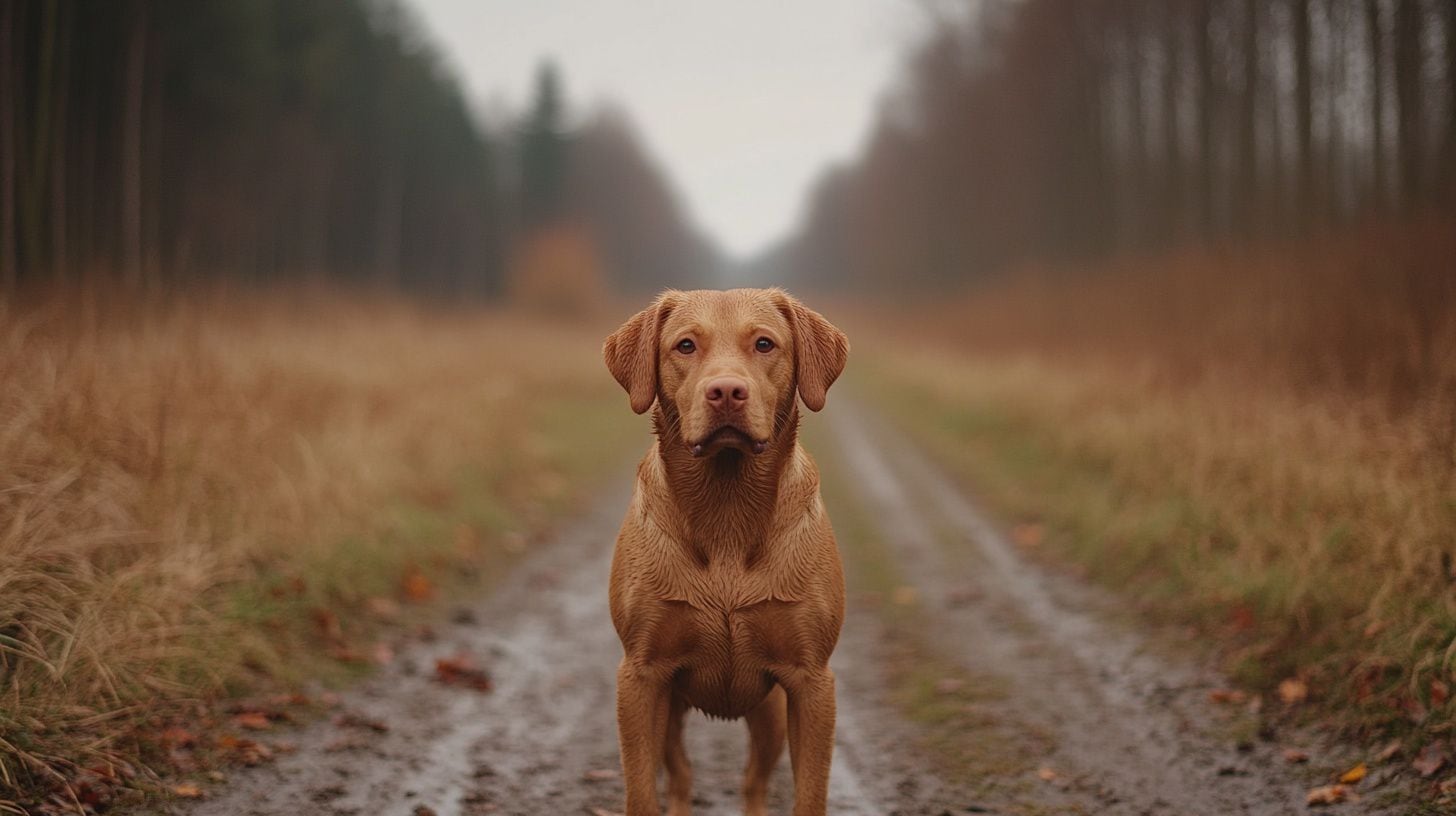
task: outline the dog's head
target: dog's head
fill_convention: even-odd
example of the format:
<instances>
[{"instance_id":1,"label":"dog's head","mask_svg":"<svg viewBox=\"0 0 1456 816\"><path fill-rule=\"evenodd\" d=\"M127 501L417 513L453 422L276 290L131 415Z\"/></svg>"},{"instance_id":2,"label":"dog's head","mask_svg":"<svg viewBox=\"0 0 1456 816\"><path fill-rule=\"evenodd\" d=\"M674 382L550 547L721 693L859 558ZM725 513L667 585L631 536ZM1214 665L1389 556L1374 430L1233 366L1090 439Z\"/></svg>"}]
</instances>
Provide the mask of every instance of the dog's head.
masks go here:
<instances>
[{"instance_id":1,"label":"dog's head","mask_svg":"<svg viewBox=\"0 0 1456 816\"><path fill-rule=\"evenodd\" d=\"M681 441L694 456L708 456L730 448L752 455L766 451L793 413L795 394L814 412L823 408L827 390L843 370L849 348L846 336L823 317L780 289L740 289L724 291L667 291L605 340L603 351L608 368L629 395L633 411L643 413L659 400L669 429L675 425Z\"/></svg>"}]
</instances>

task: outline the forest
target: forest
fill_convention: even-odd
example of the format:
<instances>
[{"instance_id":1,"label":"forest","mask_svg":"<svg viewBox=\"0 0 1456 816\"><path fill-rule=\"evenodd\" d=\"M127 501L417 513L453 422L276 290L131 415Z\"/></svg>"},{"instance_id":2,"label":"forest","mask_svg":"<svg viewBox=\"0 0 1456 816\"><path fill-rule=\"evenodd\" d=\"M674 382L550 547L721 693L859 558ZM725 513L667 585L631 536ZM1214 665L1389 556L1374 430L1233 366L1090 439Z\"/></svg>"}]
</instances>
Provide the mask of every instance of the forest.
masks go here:
<instances>
[{"instance_id":1,"label":"forest","mask_svg":"<svg viewBox=\"0 0 1456 816\"><path fill-rule=\"evenodd\" d=\"M932 30L909 54L900 87L889 97L859 159L825 173L814 191L802 229L761 264L767 270L854 288L949 288L1008 275L1027 262L1073 263L1197 246L1265 243L1333 232L1357 224L1456 211L1456 4L1427 0L1127 0L994 2L931 4Z\"/></svg>"},{"instance_id":2,"label":"forest","mask_svg":"<svg viewBox=\"0 0 1456 816\"><path fill-rule=\"evenodd\" d=\"M666 179L642 149L630 122L620 111L575 112L567 105L563 78L543 64L531 109L502 121L484 122L406 8L390 0L260 0L245 3L180 0L8 0L0 15L0 286L59 284L82 278L150 292L202 281L345 283L447 296L488 296L508 291L517 240L548 224L587 224L609 283L638 288L662 285L676 268L711 269L716 250L690 226Z\"/></svg>"}]
</instances>

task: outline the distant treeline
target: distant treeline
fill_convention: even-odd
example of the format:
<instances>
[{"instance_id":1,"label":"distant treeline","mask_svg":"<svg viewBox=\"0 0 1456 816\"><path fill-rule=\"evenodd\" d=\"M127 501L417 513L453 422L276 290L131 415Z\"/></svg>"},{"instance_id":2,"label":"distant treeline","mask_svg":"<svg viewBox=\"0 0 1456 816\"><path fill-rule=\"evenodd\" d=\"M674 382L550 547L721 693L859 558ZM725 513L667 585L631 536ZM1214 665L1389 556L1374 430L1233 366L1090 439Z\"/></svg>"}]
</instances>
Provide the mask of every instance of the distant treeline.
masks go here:
<instances>
[{"instance_id":1,"label":"distant treeline","mask_svg":"<svg viewBox=\"0 0 1456 816\"><path fill-rule=\"evenodd\" d=\"M1456 211L1456 2L1449 0L989 0L979 4L927 3L935 23L908 60L902 88L888 100L859 160L828 173L818 184L799 233L762 263L770 271L795 271L804 280L872 286L944 286L994 274L1025 261L1065 263L1191 244L1298 236L1354 221Z\"/></svg>"},{"instance_id":2,"label":"distant treeline","mask_svg":"<svg viewBox=\"0 0 1456 816\"><path fill-rule=\"evenodd\" d=\"M712 263L713 251L688 225L671 191L620 116L607 113L570 132L556 76L544 69L533 108L522 122L497 122L489 130L476 119L457 82L400 6L391 0L3 0L0 4L0 284L105 278L148 290L222 275L244 280L339 280L449 294L489 294L502 290L516 237L555 218L583 221L597 234L608 275L630 268L637 286L669 266ZM504 32L482 31L482 47Z\"/></svg>"}]
</instances>

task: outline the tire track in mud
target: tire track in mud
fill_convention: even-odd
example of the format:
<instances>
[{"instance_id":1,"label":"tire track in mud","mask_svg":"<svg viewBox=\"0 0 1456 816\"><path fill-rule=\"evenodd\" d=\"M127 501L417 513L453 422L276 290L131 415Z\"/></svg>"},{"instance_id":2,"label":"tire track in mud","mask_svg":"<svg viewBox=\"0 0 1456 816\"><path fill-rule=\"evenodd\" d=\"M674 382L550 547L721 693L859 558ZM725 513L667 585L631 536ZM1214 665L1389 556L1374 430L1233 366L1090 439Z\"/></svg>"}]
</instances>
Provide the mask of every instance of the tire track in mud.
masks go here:
<instances>
[{"instance_id":1,"label":"tire track in mud","mask_svg":"<svg viewBox=\"0 0 1456 816\"><path fill-rule=\"evenodd\" d=\"M995 723L952 734L956 742L987 745L991 753L1031 753L1030 764L947 767L922 721L908 719L903 704L903 633L861 593L854 593L835 658L839 710L829 812L851 816L943 816L947 814L1304 814L1307 784L1283 767L1271 742L1240 753L1232 737L1217 734L1226 712L1212 709L1206 691L1220 684L1216 676L1153 652L1134 632L1105 622L1106 595L1025 564L997 530L927 458L863 407L842 397L815 430L834 446L819 459L838 468L825 474L853 500L903 580L916 588L917 641L1000 691L974 704ZM298 748L270 765L240 772L211 799L185 809L195 816L413 814L421 806L440 816L619 813L614 676L621 652L606 606L609 559L632 479L626 470L611 481L616 488L512 568L491 594L439 630L437 639L402 649L394 662L341 698L341 711L389 726L379 734L320 720L287 736ZM694 772L694 813L710 816L741 813L739 791L746 740L744 725L690 714L685 733ZM432 679L434 659L459 653L472 654L496 682L490 694L442 685ZM771 784L771 813L791 810L792 783L786 754ZM1381 812L1367 804L1340 805L1340 814ZM1039 765L1057 770L1055 782L1036 778Z\"/></svg>"},{"instance_id":2,"label":"tire track in mud","mask_svg":"<svg viewBox=\"0 0 1456 816\"><path fill-rule=\"evenodd\" d=\"M187 809L194 816L272 816L276 814L411 814L421 806L440 816L494 813L525 816L620 811L623 794L619 778L615 724L615 670L622 653L608 615L606 593L610 555L631 482L631 473L622 473L613 492L512 569L491 596L456 618L468 622L442 625L435 641L404 649L392 664L341 698L340 709L357 723L377 722L389 729L382 733L338 724L338 717L306 726L286 736L297 748L270 765L241 771L213 798ZM905 747L913 741L877 685L877 624L873 616L853 611L833 663L839 676L839 723L830 792L830 812L855 816L938 814L957 802ZM746 757L746 729L741 722L712 721L693 712L686 726L687 749L694 766L695 814L739 814L741 770ZM432 679L434 659L459 653L473 655L492 675L495 690L486 694L439 684ZM787 751L774 775L770 801L775 813L791 810L792 786Z\"/></svg>"},{"instance_id":3,"label":"tire track in mud","mask_svg":"<svg viewBox=\"0 0 1456 816\"><path fill-rule=\"evenodd\" d=\"M1016 813L1068 812L1108 814L1307 814L1305 795L1314 780L1284 763L1273 740L1236 740L1230 731L1230 713L1209 701L1209 690L1226 686L1216 673L1155 650L1135 631L1107 620L1117 603L1103 592L1029 564L959 487L900 433L884 424L866 408L843 398L828 419L836 446L847 467L846 478L875 522L889 557L916 591L934 634L928 646L975 675L991 679L1006 694L990 706L1005 728L1049 736L1054 746L1038 762L1055 773L1055 780L989 780L999 807ZM1370 799L1341 806L1340 813L1386 813ZM1317 741L1313 735L1289 733L1284 738L1308 746Z\"/></svg>"}]
</instances>

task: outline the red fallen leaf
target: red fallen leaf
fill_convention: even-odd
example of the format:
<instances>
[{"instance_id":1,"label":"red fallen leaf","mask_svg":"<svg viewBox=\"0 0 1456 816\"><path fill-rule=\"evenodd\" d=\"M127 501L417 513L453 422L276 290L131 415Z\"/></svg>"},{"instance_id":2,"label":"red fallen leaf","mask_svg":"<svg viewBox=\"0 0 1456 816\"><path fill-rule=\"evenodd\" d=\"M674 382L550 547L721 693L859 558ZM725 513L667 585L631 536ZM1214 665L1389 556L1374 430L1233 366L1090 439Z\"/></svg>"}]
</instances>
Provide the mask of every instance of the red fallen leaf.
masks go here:
<instances>
[{"instance_id":1,"label":"red fallen leaf","mask_svg":"<svg viewBox=\"0 0 1456 816\"><path fill-rule=\"evenodd\" d=\"M238 713L233 718L233 724L238 727L250 730L269 730L272 726L272 722L265 713L254 711Z\"/></svg>"},{"instance_id":2,"label":"red fallen leaf","mask_svg":"<svg viewBox=\"0 0 1456 816\"><path fill-rule=\"evenodd\" d=\"M1313 788L1308 792L1306 800L1307 806L1320 806L1337 804L1346 801L1350 795L1350 791L1346 785L1340 784L1335 784Z\"/></svg>"},{"instance_id":3,"label":"red fallen leaf","mask_svg":"<svg viewBox=\"0 0 1456 816\"><path fill-rule=\"evenodd\" d=\"M488 674L473 665L466 655L458 655L453 657L437 659L435 676L438 681L450 685L458 685L484 692L492 690L493 684Z\"/></svg>"},{"instance_id":4,"label":"red fallen leaf","mask_svg":"<svg viewBox=\"0 0 1456 816\"><path fill-rule=\"evenodd\" d=\"M182 728L173 726L165 729L160 734L160 741L168 747L179 748L191 747L196 744L197 738L194 734Z\"/></svg>"},{"instance_id":5,"label":"red fallen leaf","mask_svg":"<svg viewBox=\"0 0 1456 816\"><path fill-rule=\"evenodd\" d=\"M1278 694L1282 702L1291 705L1302 703L1307 699L1309 690L1305 682L1297 678L1289 678L1279 683Z\"/></svg>"},{"instance_id":6,"label":"red fallen leaf","mask_svg":"<svg viewBox=\"0 0 1456 816\"><path fill-rule=\"evenodd\" d=\"M1241 690L1216 689L1209 692L1209 698L1212 702L1224 704L1239 704L1245 702L1247 698L1247 694Z\"/></svg>"},{"instance_id":7,"label":"red fallen leaf","mask_svg":"<svg viewBox=\"0 0 1456 816\"><path fill-rule=\"evenodd\" d=\"M172 786L170 789L172 794L180 798L195 799L203 798L205 795L204 791L196 785L184 783Z\"/></svg>"},{"instance_id":8,"label":"red fallen leaf","mask_svg":"<svg viewBox=\"0 0 1456 816\"><path fill-rule=\"evenodd\" d=\"M619 777L619 772L613 769L592 769L585 773L583 778L588 781L602 781L615 779Z\"/></svg>"},{"instance_id":9,"label":"red fallen leaf","mask_svg":"<svg viewBox=\"0 0 1456 816\"><path fill-rule=\"evenodd\" d=\"M1449 760L1449 756L1445 746L1438 742L1432 742L1424 747L1412 762L1412 767L1424 778L1428 778L1443 768Z\"/></svg>"},{"instance_id":10,"label":"red fallen leaf","mask_svg":"<svg viewBox=\"0 0 1456 816\"><path fill-rule=\"evenodd\" d=\"M273 752L268 746L250 739L224 735L216 739L216 746L223 750L233 759L247 766L255 766L271 760L273 756Z\"/></svg>"},{"instance_id":11,"label":"red fallen leaf","mask_svg":"<svg viewBox=\"0 0 1456 816\"><path fill-rule=\"evenodd\" d=\"M387 643L381 641L375 643L371 651L371 657L374 662L379 665L386 665L393 662L395 655L393 648Z\"/></svg>"},{"instance_id":12,"label":"red fallen leaf","mask_svg":"<svg viewBox=\"0 0 1456 816\"><path fill-rule=\"evenodd\" d=\"M1237 631L1247 631L1254 627L1256 622L1254 614L1251 608L1243 604L1238 604L1231 609L1229 617L1230 625Z\"/></svg>"},{"instance_id":13,"label":"red fallen leaf","mask_svg":"<svg viewBox=\"0 0 1456 816\"><path fill-rule=\"evenodd\" d=\"M363 728L379 733L387 733L390 729L389 725L380 720L374 719L351 713L344 713L334 718L334 724L340 727Z\"/></svg>"},{"instance_id":14,"label":"red fallen leaf","mask_svg":"<svg viewBox=\"0 0 1456 816\"><path fill-rule=\"evenodd\" d=\"M414 602L422 602L430 600L434 594L434 589L430 579L417 569L408 572L402 581L402 593L407 600Z\"/></svg>"},{"instance_id":15,"label":"red fallen leaf","mask_svg":"<svg viewBox=\"0 0 1456 816\"><path fill-rule=\"evenodd\" d=\"M326 608L319 607L311 610L311 616L322 637L331 642L342 642L343 638L342 628L337 614Z\"/></svg>"},{"instance_id":16,"label":"red fallen leaf","mask_svg":"<svg viewBox=\"0 0 1456 816\"><path fill-rule=\"evenodd\" d=\"M1282 754L1283 758L1287 763L1294 764L1303 763L1309 761L1309 753L1299 749L1290 748L1284 750Z\"/></svg>"},{"instance_id":17,"label":"red fallen leaf","mask_svg":"<svg viewBox=\"0 0 1456 816\"><path fill-rule=\"evenodd\" d=\"M1011 538L1017 546L1026 549L1035 549L1042 543L1045 533L1045 528L1043 524L1032 522L1026 522L1014 526L1011 531Z\"/></svg>"},{"instance_id":18,"label":"red fallen leaf","mask_svg":"<svg viewBox=\"0 0 1456 816\"><path fill-rule=\"evenodd\" d=\"M286 694L280 694L269 697L267 701L270 705L277 706L289 705L298 706L308 705L311 701L307 695L300 693L290 693Z\"/></svg>"},{"instance_id":19,"label":"red fallen leaf","mask_svg":"<svg viewBox=\"0 0 1456 816\"><path fill-rule=\"evenodd\" d=\"M367 612L380 620L393 621L401 615L401 609L399 603L391 598L380 596L374 596L366 599L364 605Z\"/></svg>"},{"instance_id":20,"label":"red fallen leaf","mask_svg":"<svg viewBox=\"0 0 1456 816\"><path fill-rule=\"evenodd\" d=\"M1424 722L1428 716L1429 712L1427 708L1418 700L1413 697L1403 697L1397 702L1397 707L1404 712L1410 721L1418 724Z\"/></svg>"},{"instance_id":21,"label":"red fallen leaf","mask_svg":"<svg viewBox=\"0 0 1456 816\"><path fill-rule=\"evenodd\" d=\"M362 664L371 662L371 656L360 650L351 647L337 646L327 650L326 654L333 659L341 662Z\"/></svg>"},{"instance_id":22,"label":"red fallen leaf","mask_svg":"<svg viewBox=\"0 0 1456 816\"><path fill-rule=\"evenodd\" d=\"M1430 699L1432 707L1441 707L1449 698L1449 688L1446 683L1438 679L1433 679L1430 684Z\"/></svg>"}]
</instances>

